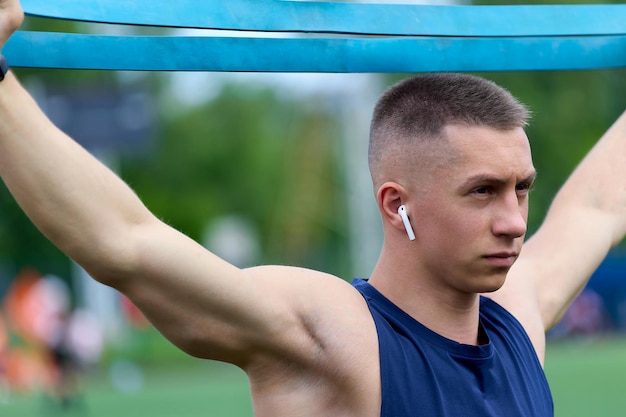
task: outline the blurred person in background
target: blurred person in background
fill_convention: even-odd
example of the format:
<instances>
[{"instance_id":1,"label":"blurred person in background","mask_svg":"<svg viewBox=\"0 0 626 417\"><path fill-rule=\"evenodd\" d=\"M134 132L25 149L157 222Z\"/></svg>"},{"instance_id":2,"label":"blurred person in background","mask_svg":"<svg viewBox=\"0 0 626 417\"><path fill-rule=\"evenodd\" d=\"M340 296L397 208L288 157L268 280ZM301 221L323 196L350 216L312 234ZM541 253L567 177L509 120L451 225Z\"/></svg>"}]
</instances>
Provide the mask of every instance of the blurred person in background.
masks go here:
<instances>
[{"instance_id":1,"label":"blurred person in background","mask_svg":"<svg viewBox=\"0 0 626 417\"><path fill-rule=\"evenodd\" d=\"M73 408L83 409L85 405L80 394L80 380L81 366L78 355L72 343L71 337L72 327L72 316L71 311L67 310L59 312L53 329L46 343L48 360L51 377L51 393L53 398L62 411L69 411Z\"/></svg>"},{"instance_id":2,"label":"blurred person in background","mask_svg":"<svg viewBox=\"0 0 626 417\"><path fill-rule=\"evenodd\" d=\"M0 315L0 404L5 404L9 402L10 396L10 388L8 378L8 360L9 338L8 331L4 322L2 315Z\"/></svg>"}]
</instances>

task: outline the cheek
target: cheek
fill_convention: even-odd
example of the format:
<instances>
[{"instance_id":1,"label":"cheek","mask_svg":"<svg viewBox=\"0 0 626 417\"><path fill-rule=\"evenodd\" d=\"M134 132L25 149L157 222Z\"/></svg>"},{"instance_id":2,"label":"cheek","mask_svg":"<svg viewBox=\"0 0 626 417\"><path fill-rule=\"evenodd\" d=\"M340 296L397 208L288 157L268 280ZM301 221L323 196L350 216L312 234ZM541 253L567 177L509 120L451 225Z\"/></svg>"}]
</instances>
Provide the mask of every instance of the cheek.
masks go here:
<instances>
[{"instance_id":1,"label":"cheek","mask_svg":"<svg viewBox=\"0 0 626 417\"><path fill-rule=\"evenodd\" d=\"M454 241L455 246L467 246L479 238L488 229L488 225L485 221L474 216L467 216L457 215L448 220L448 238Z\"/></svg>"},{"instance_id":2,"label":"cheek","mask_svg":"<svg viewBox=\"0 0 626 417\"><path fill-rule=\"evenodd\" d=\"M434 212L430 219L424 219L424 226L431 243L439 247L456 248L467 246L478 239L489 229L489 223L487 219L480 216L472 215L462 210L440 210Z\"/></svg>"}]
</instances>

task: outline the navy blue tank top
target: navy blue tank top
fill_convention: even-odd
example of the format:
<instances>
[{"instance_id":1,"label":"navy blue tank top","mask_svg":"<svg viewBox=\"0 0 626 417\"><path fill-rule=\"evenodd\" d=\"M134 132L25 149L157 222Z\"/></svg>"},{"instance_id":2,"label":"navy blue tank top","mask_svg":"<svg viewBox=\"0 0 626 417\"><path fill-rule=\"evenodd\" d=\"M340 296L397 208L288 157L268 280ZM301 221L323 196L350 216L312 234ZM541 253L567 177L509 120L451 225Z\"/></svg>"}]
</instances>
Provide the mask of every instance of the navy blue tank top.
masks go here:
<instances>
[{"instance_id":1,"label":"navy blue tank top","mask_svg":"<svg viewBox=\"0 0 626 417\"><path fill-rule=\"evenodd\" d=\"M352 284L366 300L375 323L379 339L382 399L381 417L549 417L553 417L554 413L552 397L545 375L529 338L522 326L511 314L495 302L485 297L480 299L480 323L489 343L478 346L461 344L441 336L422 325L394 304L364 280L356 279Z\"/></svg>"}]
</instances>

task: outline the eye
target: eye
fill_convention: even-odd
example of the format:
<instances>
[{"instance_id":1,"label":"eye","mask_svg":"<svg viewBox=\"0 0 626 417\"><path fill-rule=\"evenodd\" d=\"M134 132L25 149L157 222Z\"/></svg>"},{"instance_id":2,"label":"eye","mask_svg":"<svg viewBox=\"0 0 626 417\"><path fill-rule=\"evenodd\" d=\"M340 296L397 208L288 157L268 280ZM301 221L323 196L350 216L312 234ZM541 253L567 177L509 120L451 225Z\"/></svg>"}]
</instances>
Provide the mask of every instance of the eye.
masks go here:
<instances>
[{"instance_id":1,"label":"eye","mask_svg":"<svg viewBox=\"0 0 626 417\"><path fill-rule=\"evenodd\" d=\"M493 188L489 186L482 186L480 187L475 188L472 190L472 194L478 195L480 196L484 196L489 195L494 193Z\"/></svg>"},{"instance_id":2,"label":"eye","mask_svg":"<svg viewBox=\"0 0 626 417\"><path fill-rule=\"evenodd\" d=\"M530 182L523 182L521 183L516 185L516 191L518 194L522 194L524 195L529 193L532 187L532 183Z\"/></svg>"}]
</instances>

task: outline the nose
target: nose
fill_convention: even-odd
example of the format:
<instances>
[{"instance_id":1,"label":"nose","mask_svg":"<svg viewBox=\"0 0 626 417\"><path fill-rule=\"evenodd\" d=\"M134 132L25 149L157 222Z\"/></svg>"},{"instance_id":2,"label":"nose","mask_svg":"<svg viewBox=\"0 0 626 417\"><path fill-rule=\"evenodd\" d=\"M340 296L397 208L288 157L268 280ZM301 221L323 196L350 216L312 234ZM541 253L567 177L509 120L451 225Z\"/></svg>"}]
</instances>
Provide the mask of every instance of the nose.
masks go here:
<instances>
[{"instance_id":1,"label":"nose","mask_svg":"<svg viewBox=\"0 0 626 417\"><path fill-rule=\"evenodd\" d=\"M521 237L526 233L527 227L527 216L528 208L525 200L520 200L515 192L508 195L503 196L497 207L492 226L493 235L514 238Z\"/></svg>"}]
</instances>

